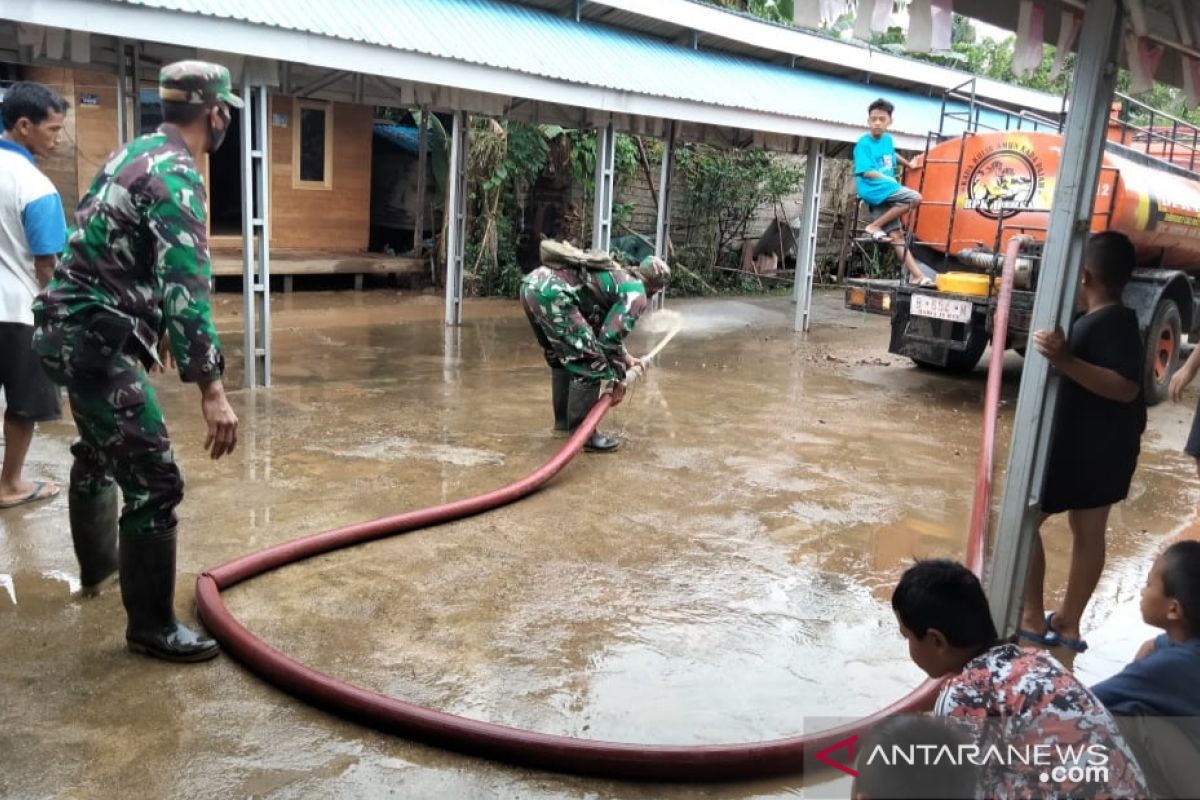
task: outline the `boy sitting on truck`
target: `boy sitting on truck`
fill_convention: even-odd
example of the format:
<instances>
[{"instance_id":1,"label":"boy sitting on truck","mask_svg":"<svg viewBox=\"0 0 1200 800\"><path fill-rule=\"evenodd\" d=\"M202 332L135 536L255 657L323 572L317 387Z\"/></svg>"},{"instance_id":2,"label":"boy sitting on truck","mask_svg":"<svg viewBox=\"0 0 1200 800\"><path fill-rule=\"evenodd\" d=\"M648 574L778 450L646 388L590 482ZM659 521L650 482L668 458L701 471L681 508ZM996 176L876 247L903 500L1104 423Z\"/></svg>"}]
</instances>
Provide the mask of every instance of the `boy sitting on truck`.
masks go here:
<instances>
[{"instance_id":1,"label":"boy sitting on truck","mask_svg":"<svg viewBox=\"0 0 1200 800\"><path fill-rule=\"evenodd\" d=\"M1034 333L1034 346L1063 378L1041 497L1041 524L1052 514L1067 512L1073 539L1069 572L1063 601L1058 610L1045 614L1043 590L1045 555L1040 531L1034 536L1019 635L1031 643L1083 653L1088 646L1080 634L1080 620L1102 573L1105 560L1105 536L1110 508L1127 496L1140 452L1140 440L1146 424L1146 409L1142 388L1143 342L1136 313L1122 304L1122 293L1131 276L1135 261L1134 247L1128 237L1113 230L1092 235L1085 249L1080 291L1086 311L1074 325L1068 342L1061 329Z\"/></svg>"},{"instance_id":2,"label":"boy sitting on truck","mask_svg":"<svg viewBox=\"0 0 1200 800\"><path fill-rule=\"evenodd\" d=\"M893 104L880 97L870 104L868 120L869 132L859 139L853 150L856 187L859 196L867 205L872 221L863 228L873 241L884 243L891 242L914 284L925 287L934 286L934 280L924 274L905 242L905 234L900 218L922 202L919 193L900 184L895 176L897 162L908 168L912 168L911 162L896 153L893 141L887 130L892 120Z\"/></svg>"}]
</instances>

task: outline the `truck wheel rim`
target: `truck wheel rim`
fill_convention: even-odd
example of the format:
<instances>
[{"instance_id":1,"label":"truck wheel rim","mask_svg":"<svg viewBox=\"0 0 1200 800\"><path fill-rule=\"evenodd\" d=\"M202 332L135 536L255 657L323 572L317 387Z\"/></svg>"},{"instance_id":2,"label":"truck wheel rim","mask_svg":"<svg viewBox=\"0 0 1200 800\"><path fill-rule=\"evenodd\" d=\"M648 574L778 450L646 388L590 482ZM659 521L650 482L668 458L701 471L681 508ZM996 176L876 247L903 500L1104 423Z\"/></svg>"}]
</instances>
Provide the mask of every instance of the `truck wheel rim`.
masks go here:
<instances>
[{"instance_id":1,"label":"truck wheel rim","mask_svg":"<svg viewBox=\"0 0 1200 800\"><path fill-rule=\"evenodd\" d=\"M1169 378L1169 373L1175 349L1175 338L1173 330L1169 325L1160 330L1154 370L1156 382L1161 384Z\"/></svg>"}]
</instances>

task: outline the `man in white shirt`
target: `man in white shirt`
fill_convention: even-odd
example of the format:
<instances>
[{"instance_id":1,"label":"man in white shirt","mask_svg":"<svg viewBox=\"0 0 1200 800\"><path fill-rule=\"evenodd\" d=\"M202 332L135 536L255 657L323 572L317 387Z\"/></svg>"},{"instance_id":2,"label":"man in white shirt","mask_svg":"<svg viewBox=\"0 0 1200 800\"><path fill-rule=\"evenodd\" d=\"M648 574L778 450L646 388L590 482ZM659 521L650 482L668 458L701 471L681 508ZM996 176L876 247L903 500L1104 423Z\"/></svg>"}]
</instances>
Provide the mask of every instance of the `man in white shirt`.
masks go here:
<instances>
[{"instance_id":1,"label":"man in white shirt","mask_svg":"<svg viewBox=\"0 0 1200 800\"><path fill-rule=\"evenodd\" d=\"M32 303L37 292L49 282L66 240L67 229L61 200L53 184L37 167L35 158L46 158L57 148L63 133L67 102L48 88L37 83L23 82L14 84L4 95L0 111L4 130L0 142L0 381L5 397L3 470L0 476L0 510L56 496L60 490L52 481L25 481L21 475L36 423L62 417L58 388L49 379L31 348L33 325Z\"/></svg>"}]
</instances>

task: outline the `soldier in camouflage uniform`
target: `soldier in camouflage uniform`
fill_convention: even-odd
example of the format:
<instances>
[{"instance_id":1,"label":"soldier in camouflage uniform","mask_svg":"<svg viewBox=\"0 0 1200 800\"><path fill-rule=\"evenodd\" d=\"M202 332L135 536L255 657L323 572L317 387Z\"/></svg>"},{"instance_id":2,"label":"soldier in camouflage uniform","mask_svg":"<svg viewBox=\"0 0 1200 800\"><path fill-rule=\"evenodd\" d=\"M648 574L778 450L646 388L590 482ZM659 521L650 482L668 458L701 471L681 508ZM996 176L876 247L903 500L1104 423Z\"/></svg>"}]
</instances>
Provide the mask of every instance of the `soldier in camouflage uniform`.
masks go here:
<instances>
[{"instance_id":1,"label":"soldier in camouflage uniform","mask_svg":"<svg viewBox=\"0 0 1200 800\"><path fill-rule=\"evenodd\" d=\"M627 352L623 341L647 309L654 294L664 289L670 277L669 266L659 258L649 257L636 268L543 265L529 273L522 281L521 303L552 371L552 400L556 432L570 433L580 424L599 398L602 381L612 381L614 406L624 397L626 371L642 363ZM583 447L592 452L613 452L620 446L618 440L596 430Z\"/></svg>"},{"instance_id":2,"label":"soldier in camouflage uniform","mask_svg":"<svg viewBox=\"0 0 1200 800\"><path fill-rule=\"evenodd\" d=\"M180 624L174 613L177 507L183 496L183 483L147 371L176 363L182 380L199 384L208 436L205 446L214 460L235 449L238 421L226 398L221 380L224 364L209 305L211 267L206 238L206 193L193 156L219 147L230 121L228 106L243 106L231 90L228 70L216 64L187 60L164 67L159 77L165 124L156 132L136 139L110 156L81 202L66 251L49 286L36 299L34 348L53 379L66 387L80 439L74 444L69 496L70 525L85 593L94 593L118 572L128 622L126 634L128 649L172 661L198 661L217 655L218 644ZM115 480L125 499L118 523Z\"/></svg>"}]
</instances>

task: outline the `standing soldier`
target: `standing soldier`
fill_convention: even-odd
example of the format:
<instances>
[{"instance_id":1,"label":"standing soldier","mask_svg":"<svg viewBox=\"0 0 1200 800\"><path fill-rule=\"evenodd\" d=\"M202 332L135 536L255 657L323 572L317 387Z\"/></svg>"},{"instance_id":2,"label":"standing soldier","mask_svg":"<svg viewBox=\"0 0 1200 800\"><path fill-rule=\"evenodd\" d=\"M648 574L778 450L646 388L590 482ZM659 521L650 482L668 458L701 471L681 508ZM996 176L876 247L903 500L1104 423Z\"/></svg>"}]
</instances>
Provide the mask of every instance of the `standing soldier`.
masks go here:
<instances>
[{"instance_id":1,"label":"standing soldier","mask_svg":"<svg viewBox=\"0 0 1200 800\"><path fill-rule=\"evenodd\" d=\"M529 273L522 281L521 302L552 371L552 398L555 432L569 433L575 430L599 398L602 380L613 382L613 406L624 398L626 371L642 364L625 350L624 339L648 308L650 299L665 288L671 275L667 263L658 257L648 257L637 267L622 269L606 255L587 254L555 243L543 243L542 254L543 265ZM619 440L595 431L583 447L590 452L614 452L620 445Z\"/></svg>"},{"instance_id":2,"label":"standing soldier","mask_svg":"<svg viewBox=\"0 0 1200 800\"><path fill-rule=\"evenodd\" d=\"M163 417L146 372L174 361L184 382L197 382L202 394L201 410L209 432L204 446L214 460L235 449L238 421L226 397L221 380L224 364L209 305L210 262L206 238L206 193L193 157L219 148L230 123L229 106L241 108L243 102L232 93L226 67L193 60L165 66L159 74L164 123L157 132L138 138L111 156L79 206L67 251L50 284L35 302L36 332L33 347L56 382L66 386L79 438L72 448L69 500L70 525L85 594L95 593L117 573L128 620L126 638L129 650L172 661L199 661L216 656L219 646L180 623L174 613L177 517L174 510L183 497L183 481L175 462ZM118 525L115 480L125 499Z\"/></svg>"}]
</instances>

